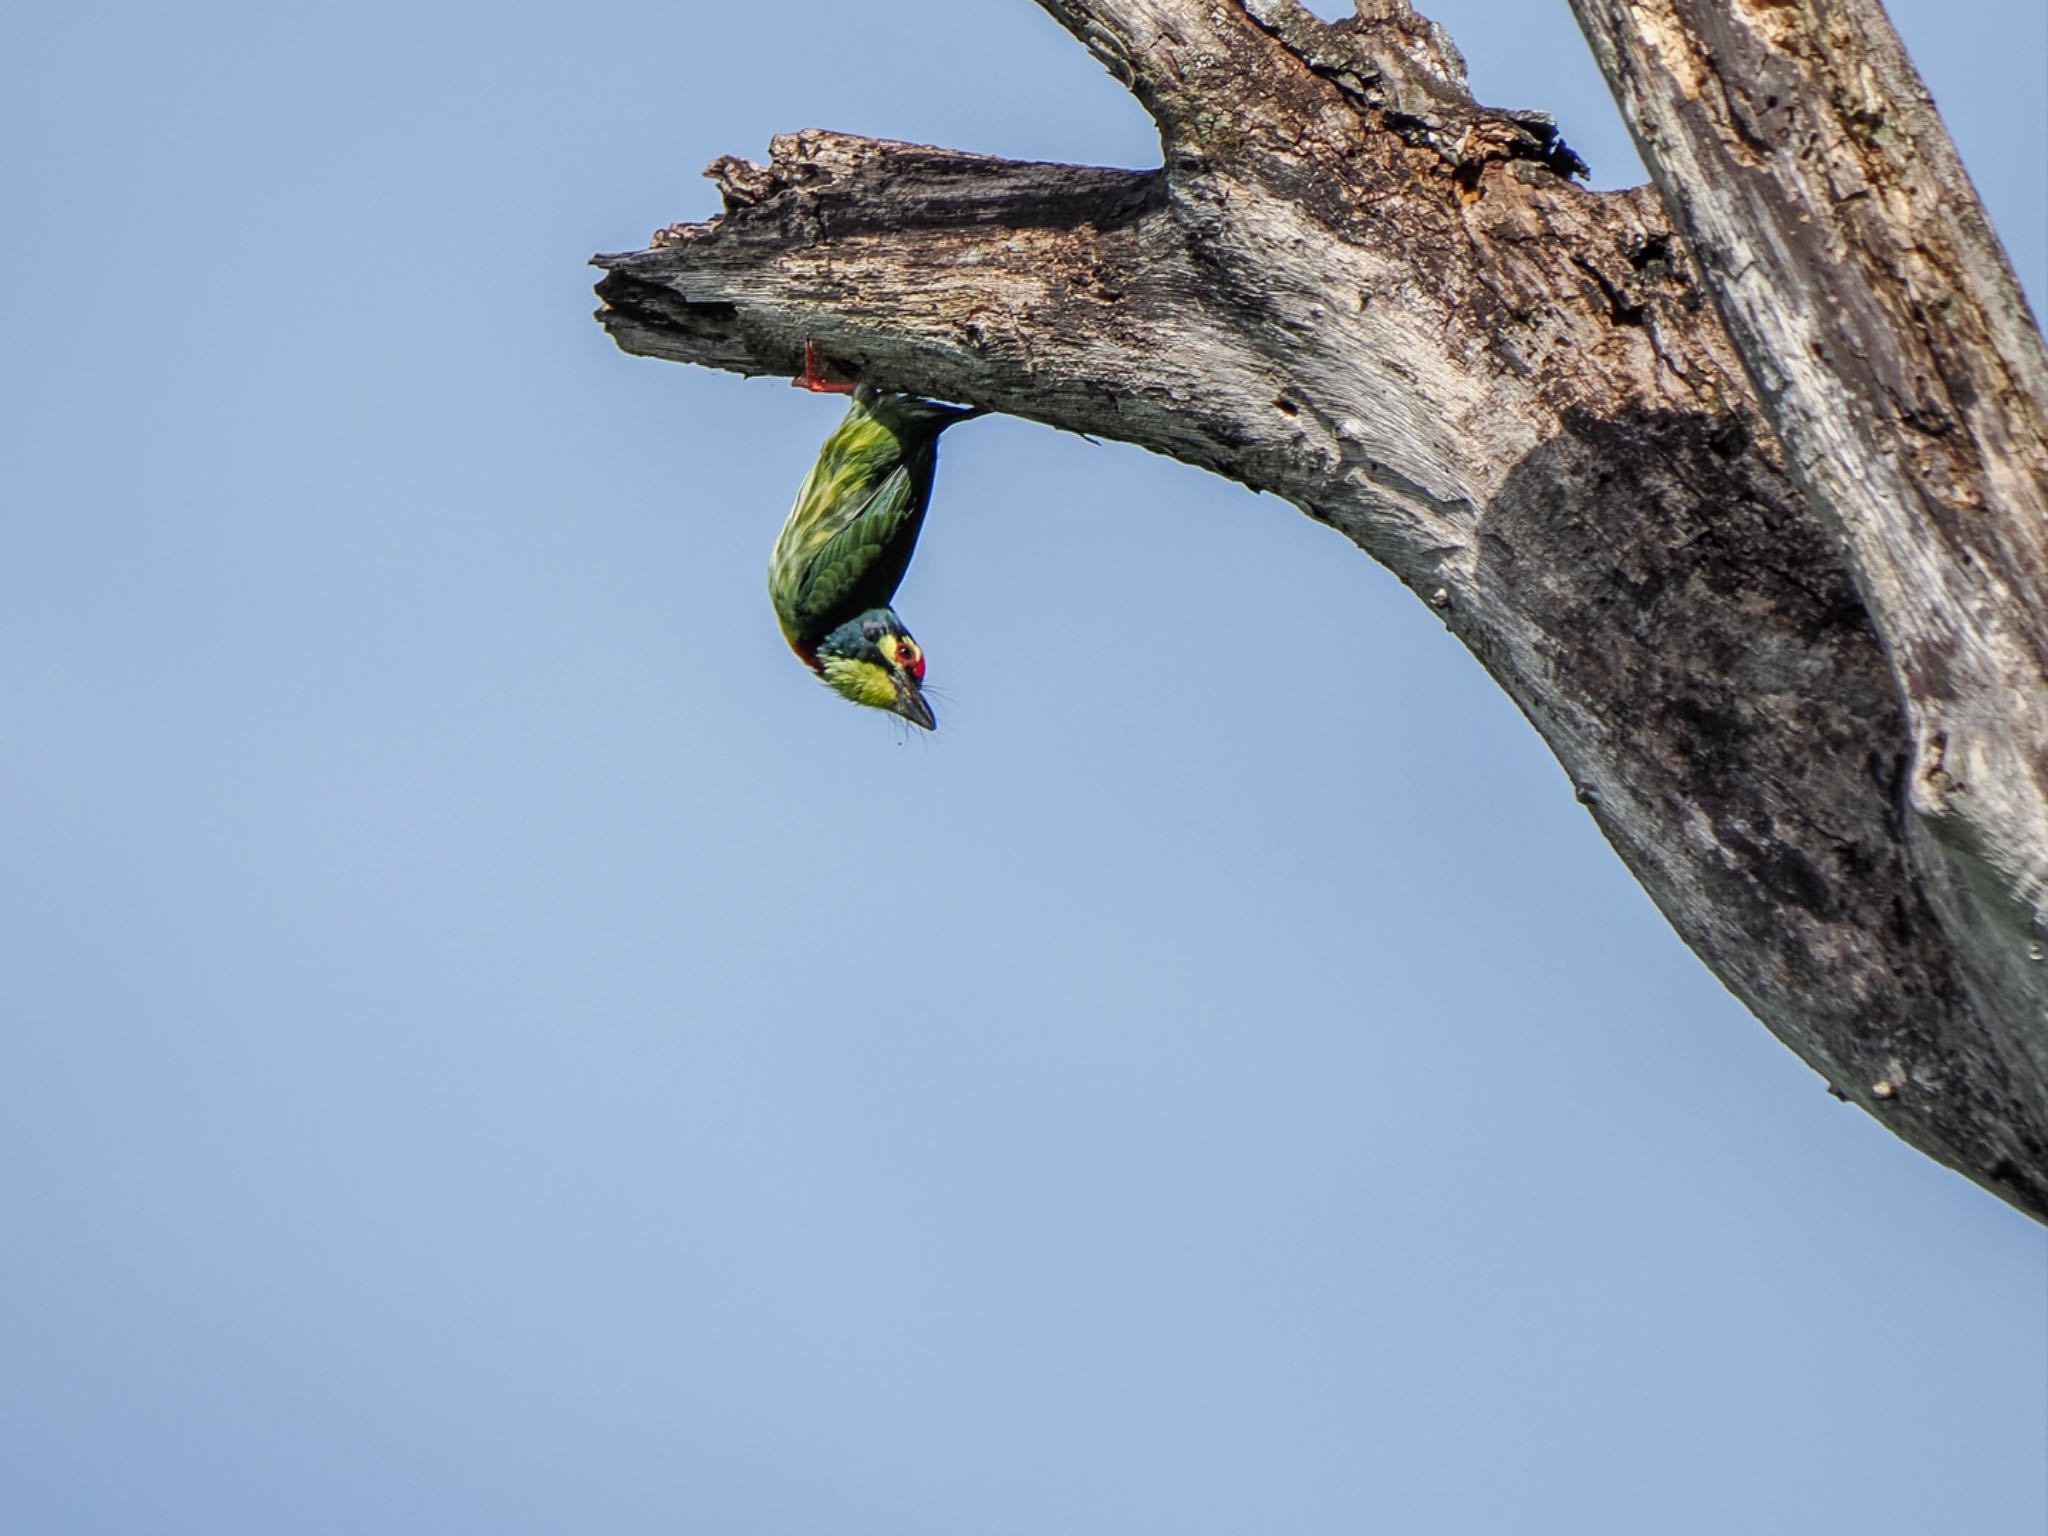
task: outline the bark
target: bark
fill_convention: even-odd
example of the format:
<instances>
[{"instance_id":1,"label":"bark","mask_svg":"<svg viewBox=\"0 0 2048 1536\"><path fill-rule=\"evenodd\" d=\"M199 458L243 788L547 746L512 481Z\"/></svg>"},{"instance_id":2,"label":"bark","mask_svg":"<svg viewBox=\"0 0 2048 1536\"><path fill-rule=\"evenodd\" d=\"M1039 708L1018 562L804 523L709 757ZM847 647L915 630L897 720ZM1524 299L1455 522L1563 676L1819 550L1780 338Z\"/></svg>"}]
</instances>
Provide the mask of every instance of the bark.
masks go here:
<instances>
[{"instance_id":1,"label":"bark","mask_svg":"<svg viewBox=\"0 0 2048 1536\"><path fill-rule=\"evenodd\" d=\"M2048 1064L2039 966L2026 959L2048 838L2028 831L2026 797L1981 780L2039 765L2039 633L2038 530L2023 501L2048 479L1991 426L2040 394L2039 343L2011 286L1981 302L1987 320L1924 318L1953 273L1909 302L1871 299L1801 388L1779 387L1769 326L1723 325L1715 305L1768 224L1719 229L1671 195L1717 256L1710 262L1652 189L1590 193L1546 117L1474 104L1451 41L1398 0L1359 0L1357 18L1327 25L1290 0L1039 0L1141 99L1161 127L1163 166L1139 172L1013 162L813 131L776 138L769 166L717 161L724 216L662 231L647 250L602 258L601 319L626 351L752 373L796 373L805 339L869 379L1149 447L1288 499L1390 566L1473 651L1541 731L1610 840L1680 933L1738 996L1835 1086L1908 1140L2038 1217L2048 1218ZM1804 436L1783 402L1838 416L1843 359L1856 380L1934 380L1902 398L1949 415L1867 416L1915 439L1849 434L1870 464L1845 476L1865 497L1846 508L1817 464L1845 434ZM1847 528L1915 521L1875 541L1943 567L1944 586L1908 562L1888 589ZM1671 11L1612 4L1613 38L1637 24L1695 35ZM1940 617L1955 646L1926 650L1895 607ZM1973 201L1952 159L1924 170L1951 205ZM1646 100L1667 61L1614 45L1634 66ZM1939 653L1940 685L1916 694L1917 668ZM1986 229L1958 282L1985 272ZM1782 452L1744 360L1792 449ZM1974 478L1951 474L1967 442Z\"/></svg>"},{"instance_id":2,"label":"bark","mask_svg":"<svg viewBox=\"0 0 2048 1536\"><path fill-rule=\"evenodd\" d=\"M1909 737L1909 849L1968 984L2035 1084L2048 1083L2048 439L2048 358L2018 285L1925 89L1874 0L1627 0L1574 0L1574 7L1670 206L1677 211L1811 509L1831 526L1869 607L1902 698Z\"/></svg>"}]
</instances>

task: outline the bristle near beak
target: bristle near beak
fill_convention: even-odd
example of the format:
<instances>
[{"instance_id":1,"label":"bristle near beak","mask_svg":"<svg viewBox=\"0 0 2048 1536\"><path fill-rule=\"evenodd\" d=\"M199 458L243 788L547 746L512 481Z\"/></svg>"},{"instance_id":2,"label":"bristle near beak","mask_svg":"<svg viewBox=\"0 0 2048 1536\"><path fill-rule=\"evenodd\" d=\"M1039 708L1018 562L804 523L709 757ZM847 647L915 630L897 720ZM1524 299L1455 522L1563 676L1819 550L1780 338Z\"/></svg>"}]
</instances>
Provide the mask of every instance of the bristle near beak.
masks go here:
<instances>
[{"instance_id":1,"label":"bristle near beak","mask_svg":"<svg viewBox=\"0 0 2048 1536\"><path fill-rule=\"evenodd\" d=\"M894 712L925 730L936 730L935 715L916 682L906 678L899 678L897 696Z\"/></svg>"}]
</instances>

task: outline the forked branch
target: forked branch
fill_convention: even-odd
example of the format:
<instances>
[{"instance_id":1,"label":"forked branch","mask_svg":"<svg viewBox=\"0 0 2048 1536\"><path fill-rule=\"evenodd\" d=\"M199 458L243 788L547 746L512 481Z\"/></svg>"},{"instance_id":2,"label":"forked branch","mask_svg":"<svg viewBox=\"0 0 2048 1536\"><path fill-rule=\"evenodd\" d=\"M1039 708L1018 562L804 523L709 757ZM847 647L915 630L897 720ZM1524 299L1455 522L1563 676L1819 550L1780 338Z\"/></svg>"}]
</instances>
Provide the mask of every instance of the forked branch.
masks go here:
<instances>
[{"instance_id":1,"label":"forked branch","mask_svg":"<svg viewBox=\"0 0 2048 1536\"><path fill-rule=\"evenodd\" d=\"M1398 0L1361 0L1357 19L1326 25L1289 0L1040 0L1142 99L1162 128L1163 167L1145 172L1028 164L814 132L778 137L770 165L715 164L728 211L707 224L670 226L646 250L603 258L602 320L626 350L744 372L795 373L806 337L876 381L1149 447L1286 498L1384 561L1446 620L1541 730L1608 837L1679 931L1743 1000L1836 1087L1914 1143L2039 1216L2048 1216L2048 1068L1960 955L1952 885L1918 859L1904 796L1917 751L1881 636L1841 549L1787 470L1684 234L1650 190L1593 194L1571 180L1578 163L1544 116L1474 104L1454 46Z\"/></svg>"}]
</instances>

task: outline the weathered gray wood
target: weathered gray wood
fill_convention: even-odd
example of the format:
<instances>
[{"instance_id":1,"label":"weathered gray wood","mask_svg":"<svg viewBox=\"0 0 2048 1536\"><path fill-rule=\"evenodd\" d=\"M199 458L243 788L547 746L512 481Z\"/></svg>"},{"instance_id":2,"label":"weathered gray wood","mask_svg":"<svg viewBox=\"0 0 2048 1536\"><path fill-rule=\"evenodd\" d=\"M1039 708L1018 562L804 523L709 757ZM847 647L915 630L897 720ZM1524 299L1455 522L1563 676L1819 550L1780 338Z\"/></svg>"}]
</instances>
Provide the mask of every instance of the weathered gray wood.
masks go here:
<instances>
[{"instance_id":1,"label":"weathered gray wood","mask_svg":"<svg viewBox=\"0 0 2048 1536\"><path fill-rule=\"evenodd\" d=\"M1668 206L1676 211L1803 490L1839 538L1886 649L1910 730L1912 851L1964 976L2004 1035L2003 1054L2036 1094L2048 1095L2048 352L1939 116L1877 1L1572 0Z\"/></svg>"},{"instance_id":2,"label":"weathered gray wood","mask_svg":"<svg viewBox=\"0 0 2048 1536\"><path fill-rule=\"evenodd\" d=\"M805 338L872 379L1149 447L1287 498L1388 564L1471 647L1550 743L1601 827L1684 938L1783 1040L1897 1133L2038 1216L2048 1216L2048 1105L2004 1022L1959 972L1935 887L1913 856L1903 796L1914 749L1879 635L1838 546L1790 476L1683 240L1651 190L1593 194L1567 179L1575 162L1539 114L1495 112L1471 102L1455 47L1396 0L1362 0L1358 20L1325 25L1290 0L1040 0L1145 100L1162 127L1164 167L1148 173L1023 164L817 132L778 137L769 166L719 161L725 216L663 231L648 250L601 258L603 321L626 350L747 372L795 373Z\"/></svg>"}]
</instances>

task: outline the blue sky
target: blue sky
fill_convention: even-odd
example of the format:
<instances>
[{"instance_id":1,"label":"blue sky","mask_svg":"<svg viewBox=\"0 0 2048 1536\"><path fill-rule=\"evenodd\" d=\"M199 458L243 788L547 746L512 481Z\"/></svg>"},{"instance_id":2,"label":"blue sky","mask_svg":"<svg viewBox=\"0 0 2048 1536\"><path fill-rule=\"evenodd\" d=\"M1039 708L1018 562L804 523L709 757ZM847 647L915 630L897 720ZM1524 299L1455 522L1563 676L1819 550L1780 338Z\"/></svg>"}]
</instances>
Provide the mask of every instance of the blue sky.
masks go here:
<instances>
[{"instance_id":1,"label":"blue sky","mask_svg":"<svg viewBox=\"0 0 2048 1536\"><path fill-rule=\"evenodd\" d=\"M949 436L934 515L899 606L930 654L944 729L916 741L826 695L782 649L762 586L769 543L838 401L621 356L591 321L587 257L716 208L701 165L813 125L1035 158L1153 164L1150 125L1084 52L1029 4L645 6L47 7L9 17L0 65L10 215L0 226L0 797L0 1525L19 1532L1110 1532L2037 1533L2048 1520L2048 1246L2040 1229L1840 1105L1685 952L1606 847L1530 730L1437 622L1362 555L1286 507L1171 463L999 418ZM2048 291L2048 18L2019 2L1895 8L2038 308ZM1553 110L1604 186L1636 178L1623 134L1562 5L1441 4L1484 99Z\"/></svg>"}]
</instances>

